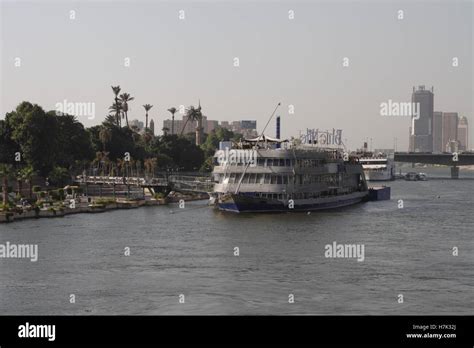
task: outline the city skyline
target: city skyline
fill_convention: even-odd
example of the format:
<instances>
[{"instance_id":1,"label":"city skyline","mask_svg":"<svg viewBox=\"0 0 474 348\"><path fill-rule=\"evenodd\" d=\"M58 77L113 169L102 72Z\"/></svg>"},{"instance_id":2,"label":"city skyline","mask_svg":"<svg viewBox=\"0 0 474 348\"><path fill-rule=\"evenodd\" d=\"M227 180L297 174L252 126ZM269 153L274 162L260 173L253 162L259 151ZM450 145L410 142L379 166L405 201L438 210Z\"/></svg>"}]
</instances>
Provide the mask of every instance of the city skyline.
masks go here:
<instances>
[{"instance_id":1,"label":"city skyline","mask_svg":"<svg viewBox=\"0 0 474 348\"><path fill-rule=\"evenodd\" d=\"M87 127L102 123L113 100L110 85L119 85L136 99L130 103L130 118L144 120L145 114L141 105L148 103L155 105L149 115L159 124L169 116L167 108L194 105L201 99L204 113L211 119L222 121L251 118L263 127L278 101L283 104L276 113L281 116L282 137L289 138L308 128L343 129L349 147L356 148L367 138L372 138L374 147L390 148L396 141L398 149L408 149L407 130L410 124L409 117L386 117L380 115L380 104L392 100L401 103L410 101L410 88L414 85L435 86L435 110L454 111L470 120L468 133L472 134L472 5L459 1L455 7L448 4L386 3L270 3L266 2L237 4L230 2L218 5L205 3L155 4L144 1L137 6L127 2L117 4L112 8L108 3L47 3L43 4L2 2L1 120L23 100L32 101L51 111L60 101L95 103L95 118L77 117ZM130 25L111 28L103 25L103 17L111 16ZM34 30L17 25L27 21ZM46 22L41 15L42 11L49 13ZM274 129L268 129L268 135L274 136ZM184 19L178 18L183 9ZM129 67L123 66L128 57Z\"/></svg>"}]
</instances>

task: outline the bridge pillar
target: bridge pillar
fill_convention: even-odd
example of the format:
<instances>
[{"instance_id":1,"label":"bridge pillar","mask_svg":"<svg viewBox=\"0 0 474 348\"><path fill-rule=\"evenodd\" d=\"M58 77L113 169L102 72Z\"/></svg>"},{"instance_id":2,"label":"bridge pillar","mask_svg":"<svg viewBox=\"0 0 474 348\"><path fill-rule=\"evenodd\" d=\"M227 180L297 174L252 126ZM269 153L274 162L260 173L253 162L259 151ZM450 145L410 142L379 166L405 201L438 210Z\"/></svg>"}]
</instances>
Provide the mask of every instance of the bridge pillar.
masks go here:
<instances>
[{"instance_id":1,"label":"bridge pillar","mask_svg":"<svg viewBox=\"0 0 474 348\"><path fill-rule=\"evenodd\" d=\"M451 169L451 178L454 179L458 179L459 177L459 167L455 166L452 166Z\"/></svg>"}]
</instances>

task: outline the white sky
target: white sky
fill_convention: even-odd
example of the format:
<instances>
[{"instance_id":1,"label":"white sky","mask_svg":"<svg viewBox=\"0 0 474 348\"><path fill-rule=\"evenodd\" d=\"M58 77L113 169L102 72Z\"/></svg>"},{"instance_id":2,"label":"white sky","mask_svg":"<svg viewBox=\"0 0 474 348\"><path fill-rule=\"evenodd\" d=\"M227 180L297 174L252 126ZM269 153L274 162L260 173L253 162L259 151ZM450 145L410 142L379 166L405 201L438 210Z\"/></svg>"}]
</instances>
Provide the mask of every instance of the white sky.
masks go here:
<instances>
[{"instance_id":1,"label":"white sky","mask_svg":"<svg viewBox=\"0 0 474 348\"><path fill-rule=\"evenodd\" d=\"M79 118L87 127L102 122L113 99L110 85L119 85L137 99L130 103L130 119L145 119L143 103L154 104L150 114L159 130L169 113L165 110L172 106L196 104L200 98L204 113L210 119L225 120L256 119L261 130L277 103L281 101L282 133L284 137L294 136L306 128L342 128L350 148L358 147L365 139L372 138L374 147L384 148L393 147L394 138L398 139L398 150L407 150L409 118L380 116L380 102L409 102L413 85L435 86L435 110L457 112L469 118L472 148L473 124L473 3L469 1L337 1L333 2L311 1L232 1L218 2L82 1L2 2L1 25L1 91L0 118L23 100L34 102L49 110L65 99L71 102L95 102L96 119ZM404 20L397 20L397 10L404 10ZM131 67L124 67L124 57L131 57ZM452 67L452 57L459 58L459 67ZM342 67L343 57L349 57L349 67ZM185 10L185 21L178 18L179 10ZM240 67L233 67L234 56L240 59ZM295 115L287 113L290 104L295 106ZM69 19L70 10L76 11L76 20ZM288 10L294 10L295 19L288 19ZM21 67L14 66L16 56L21 58ZM274 124L266 133L274 137Z\"/></svg>"}]
</instances>

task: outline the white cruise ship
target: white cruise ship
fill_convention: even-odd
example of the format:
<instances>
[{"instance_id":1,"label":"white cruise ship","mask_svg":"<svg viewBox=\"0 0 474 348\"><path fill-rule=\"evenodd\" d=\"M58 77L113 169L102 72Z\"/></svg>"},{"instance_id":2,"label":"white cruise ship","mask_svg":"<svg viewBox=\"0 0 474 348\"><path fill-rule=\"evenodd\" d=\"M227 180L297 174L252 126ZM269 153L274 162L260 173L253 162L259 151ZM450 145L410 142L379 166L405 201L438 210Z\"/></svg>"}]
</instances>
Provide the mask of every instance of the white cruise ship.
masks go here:
<instances>
[{"instance_id":1,"label":"white cruise ship","mask_svg":"<svg viewBox=\"0 0 474 348\"><path fill-rule=\"evenodd\" d=\"M255 139L249 139L226 150L218 150L214 158L215 162L213 174L215 184L211 199L220 210L235 212L270 212L309 211L342 207L358 203L367 199L368 195L368 189L362 167L355 157L350 157L345 160L341 150L335 149L321 148L312 144L297 144L261 136Z\"/></svg>"},{"instance_id":2,"label":"white cruise ship","mask_svg":"<svg viewBox=\"0 0 474 348\"><path fill-rule=\"evenodd\" d=\"M363 168L365 175L367 181L389 181L395 179L395 173L394 162L386 156L381 154L377 156L364 156L359 158L359 162L360 162Z\"/></svg>"}]
</instances>

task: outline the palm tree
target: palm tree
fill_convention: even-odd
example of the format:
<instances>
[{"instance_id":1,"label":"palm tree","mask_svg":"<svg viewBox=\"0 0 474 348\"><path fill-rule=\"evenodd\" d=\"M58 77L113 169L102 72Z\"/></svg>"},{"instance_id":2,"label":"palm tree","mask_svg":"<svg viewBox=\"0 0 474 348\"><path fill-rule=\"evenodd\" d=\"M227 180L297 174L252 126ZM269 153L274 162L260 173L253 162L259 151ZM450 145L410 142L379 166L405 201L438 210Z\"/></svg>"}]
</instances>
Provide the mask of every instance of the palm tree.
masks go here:
<instances>
[{"instance_id":1,"label":"palm tree","mask_svg":"<svg viewBox=\"0 0 474 348\"><path fill-rule=\"evenodd\" d=\"M116 123L118 127L121 127L121 123L120 116L122 112L122 104L118 100L115 102L109 107L109 111L111 111L115 113Z\"/></svg>"},{"instance_id":2,"label":"palm tree","mask_svg":"<svg viewBox=\"0 0 474 348\"><path fill-rule=\"evenodd\" d=\"M146 117L145 128L145 132L147 131L148 127L148 112L153 106L154 105L146 104L144 105L143 106L146 112Z\"/></svg>"},{"instance_id":3,"label":"palm tree","mask_svg":"<svg viewBox=\"0 0 474 348\"><path fill-rule=\"evenodd\" d=\"M181 132L181 136L182 134L188 121L195 122L197 121L196 134L196 145L199 145L198 146L202 144L202 115L200 103L199 104L198 109L191 105L187 110L187 114L186 112L187 119L183 128Z\"/></svg>"},{"instance_id":4,"label":"palm tree","mask_svg":"<svg viewBox=\"0 0 474 348\"><path fill-rule=\"evenodd\" d=\"M110 129L106 127L102 126L99 132L99 139L101 140L103 147L103 151L105 151L106 145L104 145L112 139L112 133Z\"/></svg>"},{"instance_id":5,"label":"palm tree","mask_svg":"<svg viewBox=\"0 0 474 348\"><path fill-rule=\"evenodd\" d=\"M21 170L18 170L16 173L15 178L17 182L17 197L21 197L22 188L23 180Z\"/></svg>"},{"instance_id":6,"label":"palm tree","mask_svg":"<svg viewBox=\"0 0 474 348\"><path fill-rule=\"evenodd\" d=\"M172 123L171 134L174 135L174 117L176 116L174 116L177 110L175 107L171 107L171 108L167 110L172 114Z\"/></svg>"},{"instance_id":7,"label":"palm tree","mask_svg":"<svg viewBox=\"0 0 474 348\"><path fill-rule=\"evenodd\" d=\"M118 96L121 90L120 86L111 86L114 94L115 94L115 104L118 104L119 100L118 101ZM121 126L120 117L120 113L118 110L114 110L116 111L115 117L116 117L117 126L119 127Z\"/></svg>"},{"instance_id":8,"label":"palm tree","mask_svg":"<svg viewBox=\"0 0 474 348\"><path fill-rule=\"evenodd\" d=\"M7 203L8 205L8 182L9 178L11 178L13 174L13 166L9 164L5 164L1 163L0 166L0 177L2 177L2 183L3 203L5 207L6 205Z\"/></svg>"},{"instance_id":9,"label":"palm tree","mask_svg":"<svg viewBox=\"0 0 474 348\"><path fill-rule=\"evenodd\" d=\"M122 107L123 113L125 116L127 127L129 127L128 118L128 109L129 111L128 102L134 100L134 97L131 97L129 93L124 93L120 95L120 99L122 103Z\"/></svg>"},{"instance_id":10,"label":"palm tree","mask_svg":"<svg viewBox=\"0 0 474 348\"><path fill-rule=\"evenodd\" d=\"M32 199L32 180L35 174L36 174L32 166L26 166L28 167L24 167L21 171L21 176L23 181L28 184L28 188L29 196L28 198Z\"/></svg>"}]
</instances>

